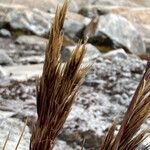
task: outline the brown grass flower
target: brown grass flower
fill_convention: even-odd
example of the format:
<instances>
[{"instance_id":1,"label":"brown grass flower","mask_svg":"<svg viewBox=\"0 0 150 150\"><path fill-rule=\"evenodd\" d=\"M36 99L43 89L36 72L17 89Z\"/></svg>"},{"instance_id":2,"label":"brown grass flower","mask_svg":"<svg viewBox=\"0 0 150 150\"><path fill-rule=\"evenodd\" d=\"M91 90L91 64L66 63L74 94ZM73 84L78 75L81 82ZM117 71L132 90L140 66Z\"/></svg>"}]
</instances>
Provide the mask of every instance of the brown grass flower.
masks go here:
<instances>
[{"instance_id":1,"label":"brown grass flower","mask_svg":"<svg viewBox=\"0 0 150 150\"><path fill-rule=\"evenodd\" d=\"M37 83L37 110L38 118L36 123L33 128L30 146L30 150L50 150L53 148L56 137L58 136L65 122L68 115L71 110L71 107L75 100L79 86L82 82L82 80L87 71L89 67L81 67L82 60L84 55L86 51L85 44L82 45L81 42L79 42L72 54L71 58L66 64L62 64L60 60L60 51L62 46L63 40L63 36L62 29L67 9L68 1L66 0L61 10L58 6L56 13L54 21L52 28L50 32L49 41L45 54L45 59L42 76Z\"/></svg>"}]
</instances>

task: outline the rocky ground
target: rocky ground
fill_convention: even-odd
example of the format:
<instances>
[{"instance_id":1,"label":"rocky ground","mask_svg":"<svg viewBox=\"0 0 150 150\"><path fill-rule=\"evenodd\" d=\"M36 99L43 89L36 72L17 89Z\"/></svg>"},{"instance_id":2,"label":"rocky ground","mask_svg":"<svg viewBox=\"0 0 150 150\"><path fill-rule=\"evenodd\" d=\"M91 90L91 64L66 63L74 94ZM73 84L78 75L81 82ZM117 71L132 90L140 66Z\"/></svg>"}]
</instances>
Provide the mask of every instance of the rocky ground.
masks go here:
<instances>
[{"instance_id":1,"label":"rocky ground","mask_svg":"<svg viewBox=\"0 0 150 150\"><path fill-rule=\"evenodd\" d=\"M76 1L72 1L68 12L63 30L65 34L64 43L61 52L61 59L64 64L68 59L77 41L81 38L90 37L87 46L87 53L84 59L84 64L93 63L91 69L86 77L84 82L80 89L79 95L65 124L63 130L56 143L55 150L60 150L64 149L71 150L79 150L85 138L84 150L98 150L103 137L111 123L113 118L117 115L122 118L127 107L142 76L146 65L146 60L142 59L146 57L150 51L150 23L149 21L150 9L148 1L114 1L106 0L100 1L88 0L88 5L83 5L86 1ZM25 1L23 6L18 0L9 5L7 0L0 2L0 149L1 149L8 134L10 131L10 137L7 145L6 150L15 149L18 140L24 125L27 117L29 121L27 125L23 137L19 146L19 150L28 150L31 133L32 123L36 118L36 96L35 85L36 79L42 72L42 68L44 60L44 49L45 51L50 25L54 16L54 11L56 4L49 1L51 8L49 9L38 1L35 6L39 8L33 8L28 1ZM142 128L150 125L149 118ZM17 6L17 1L20 5ZM43 2L47 4L48 1Z\"/></svg>"}]
</instances>

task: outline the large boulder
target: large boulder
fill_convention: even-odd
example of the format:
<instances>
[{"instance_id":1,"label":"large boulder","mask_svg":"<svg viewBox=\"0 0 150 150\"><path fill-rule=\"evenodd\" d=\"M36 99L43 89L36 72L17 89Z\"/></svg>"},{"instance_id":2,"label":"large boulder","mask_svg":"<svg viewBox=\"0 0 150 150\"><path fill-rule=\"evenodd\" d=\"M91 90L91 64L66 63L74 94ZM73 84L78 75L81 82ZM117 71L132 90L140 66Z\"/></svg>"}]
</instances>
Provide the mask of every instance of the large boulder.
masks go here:
<instances>
[{"instance_id":1,"label":"large boulder","mask_svg":"<svg viewBox=\"0 0 150 150\"><path fill-rule=\"evenodd\" d=\"M52 19L53 16L49 14L44 12L37 9L33 9L32 11L28 9L24 9L22 10L13 10L9 12L6 16L8 17L8 22L11 28L24 31L33 33L40 36L43 36L48 34L49 30L51 24L50 23Z\"/></svg>"},{"instance_id":2,"label":"large boulder","mask_svg":"<svg viewBox=\"0 0 150 150\"><path fill-rule=\"evenodd\" d=\"M40 36L47 36L51 27L51 24L54 17L54 13L50 13L42 11L38 9L31 9L25 8L19 9L15 7L8 7L8 12L7 10L4 14L4 9L2 9L1 8L5 7L0 5L0 14L1 15L0 26L5 27L5 26L12 29L10 30L14 30L19 33L14 34L17 35L21 33L32 34L34 34ZM78 14L74 13L69 13L68 11L63 29L66 35L68 35L69 38L75 38L77 33L84 28L84 26L88 24L90 21L90 19ZM7 9L7 4L6 6Z\"/></svg>"},{"instance_id":3,"label":"large boulder","mask_svg":"<svg viewBox=\"0 0 150 150\"><path fill-rule=\"evenodd\" d=\"M141 55L145 53L146 52L145 45L139 33L136 29L133 25L131 25L133 24L123 17L119 15L110 13L110 14L103 15L99 17L98 25L97 26L95 32L90 38L89 40L97 45L101 46L101 44L105 43L107 46L107 44L113 47L114 48L118 48L116 47L122 48L131 53L138 54L136 55Z\"/></svg>"},{"instance_id":4,"label":"large boulder","mask_svg":"<svg viewBox=\"0 0 150 150\"><path fill-rule=\"evenodd\" d=\"M11 5L6 5L0 4L0 15L1 17L0 22L0 26L4 27L6 26L12 29L13 30L19 30L23 32L32 33L42 36L46 35L49 31L50 25L51 25L51 21L54 16L54 14L50 14L35 8L34 9L30 9L26 7L15 5L9 6Z\"/></svg>"},{"instance_id":5,"label":"large boulder","mask_svg":"<svg viewBox=\"0 0 150 150\"><path fill-rule=\"evenodd\" d=\"M150 23L149 19L150 13L150 8L148 7L143 7L140 5L139 5L135 7L128 6L124 5L120 6L114 6L102 5L102 3L98 3L100 4L94 5L83 6L79 12L83 15L87 17L91 17L97 14L101 15L110 13L114 13L120 15L124 17L131 22L132 22L135 27L138 31L142 37L144 39L149 39L150 39ZM149 49L149 46L147 44L147 40L146 41L146 43L145 40L144 41L146 45L146 49ZM145 6L146 1L142 1L143 5ZM139 2L140 4L140 1L136 1Z\"/></svg>"}]
</instances>

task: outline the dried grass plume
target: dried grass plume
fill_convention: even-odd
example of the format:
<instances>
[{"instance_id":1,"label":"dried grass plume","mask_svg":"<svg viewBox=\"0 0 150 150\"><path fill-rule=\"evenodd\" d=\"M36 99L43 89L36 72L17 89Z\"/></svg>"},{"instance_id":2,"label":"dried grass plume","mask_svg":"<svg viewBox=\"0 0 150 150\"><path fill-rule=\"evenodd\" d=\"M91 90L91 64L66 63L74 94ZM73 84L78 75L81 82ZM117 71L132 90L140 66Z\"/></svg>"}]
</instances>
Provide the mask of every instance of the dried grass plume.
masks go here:
<instances>
[{"instance_id":1,"label":"dried grass plume","mask_svg":"<svg viewBox=\"0 0 150 150\"><path fill-rule=\"evenodd\" d=\"M71 110L71 107L75 100L79 86L82 82L82 80L88 69L88 67L82 68L81 67L82 60L84 55L86 51L85 44L82 45L81 42L79 42L72 54L70 60L65 64L61 64L60 57L60 51L62 46L63 40L63 36L62 29L68 5L68 1L66 0L61 10L58 6L52 27L50 32L49 41L45 54L45 59L42 76L37 83L37 110L38 118L36 123L33 128L30 146L30 150L50 150L53 148L56 138L59 134L68 115Z\"/></svg>"}]
</instances>

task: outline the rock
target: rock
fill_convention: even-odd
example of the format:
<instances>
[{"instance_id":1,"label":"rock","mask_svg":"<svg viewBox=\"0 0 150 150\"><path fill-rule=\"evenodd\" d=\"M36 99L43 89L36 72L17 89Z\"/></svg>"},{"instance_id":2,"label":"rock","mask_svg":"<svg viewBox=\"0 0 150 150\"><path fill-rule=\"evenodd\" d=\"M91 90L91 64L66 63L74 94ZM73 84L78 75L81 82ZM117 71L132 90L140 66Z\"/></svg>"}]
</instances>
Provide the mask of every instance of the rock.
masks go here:
<instances>
[{"instance_id":1,"label":"rock","mask_svg":"<svg viewBox=\"0 0 150 150\"><path fill-rule=\"evenodd\" d=\"M111 51L107 53L104 53L102 57L109 59L115 59L113 58L122 59L127 59L128 57L127 53L122 49L116 49L118 50Z\"/></svg>"},{"instance_id":2,"label":"rock","mask_svg":"<svg viewBox=\"0 0 150 150\"><path fill-rule=\"evenodd\" d=\"M90 62L91 61L92 61L97 58L101 55L100 51L94 46L91 44L86 44L87 51L86 52L85 56L83 60L83 63L86 64ZM61 51L61 58L62 62L65 62L70 58L71 54L75 48L75 46L66 46L68 47L64 47Z\"/></svg>"},{"instance_id":3,"label":"rock","mask_svg":"<svg viewBox=\"0 0 150 150\"><path fill-rule=\"evenodd\" d=\"M3 49L1 49L0 52L0 65L12 65L13 63L12 59L9 57Z\"/></svg>"},{"instance_id":4,"label":"rock","mask_svg":"<svg viewBox=\"0 0 150 150\"><path fill-rule=\"evenodd\" d=\"M22 45L24 45L31 48L30 49L32 48L35 49L36 46L36 49L41 49L39 50L45 51L47 43L48 43L48 40L44 38L36 36L31 35L27 36L29 35L21 35L23 36L19 36L16 40L16 43Z\"/></svg>"},{"instance_id":5,"label":"rock","mask_svg":"<svg viewBox=\"0 0 150 150\"><path fill-rule=\"evenodd\" d=\"M48 34L50 26L50 23L52 19L52 16L49 14L44 12L37 9L34 9L31 11L27 9L23 9L25 10L13 10L9 12L9 13L5 16L9 18L8 19L10 25L12 29L26 31L30 31L30 32L40 36L43 36Z\"/></svg>"},{"instance_id":6,"label":"rock","mask_svg":"<svg viewBox=\"0 0 150 150\"><path fill-rule=\"evenodd\" d=\"M10 81L11 83L10 79L9 79L6 77L6 73L4 71L5 75L5 76L2 76L2 78L0 74L0 87L6 87L7 85L7 87L11 85ZM1 71L1 66L0 68L0 73Z\"/></svg>"},{"instance_id":7,"label":"rock","mask_svg":"<svg viewBox=\"0 0 150 150\"><path fill-rule=\"evenodd\" d=\"M123 6L121 5L126 6L124 5L129 6L131 7L136 5L136 4L129 0L124 1L120 0L117 1L113 0L109 1L111 0L98 0L93 3L93 4L97 5L96 4L107 6L117 6L115 5Z\"/></svg>"},{"instance_id":8,"label":"rock","mask_svg":"<svg viewBox=\"0 0 150 150\"><path fill-rule=\"evenodd\" d=\"M4 28L9 21L8 20L7 14L11 11L15 9L15 10L19 10L20 8L23 9L24 9L24 6L19 6L18 8L18 5L13 6L9 4L6 4L0 3L0 26L2 29L4 25Z\"/></svg>"},{"instance_id":9,"label":"rock","mask_svg":"<svg viewBox=\"0 0 150 150\"><path fill-rule=\"evenodd\" d=\"M19 10L26 9L28 8L24 5L15 4L9 5L6 1L2 3L0 3L0 10L1 12L5 12L5 14L13 10ZM5 4L5 2L6 2L6 3ZM6 12L6 10L7 10L7 11Z\"/></svg>"},{"instance_id":10,"label":"rock","mask_svg":"<svg viewBox=\"0 0 150 150\"><path fill-rule=\"evenodd\" d=\"M149 43L150 39L149 41L150 37L150 25L144 24L136 24L136 27L140 33L142 37L146 47L146 51L148 52L150 47L149 48Z\"/></svg>"},{"instance_id":11,"label":"rock","mask_svg":"<svg viewBox=\"0 0 150 150\"><path fill-rule=\"evenodd\" d=\"M84 59L83 58L83 63L88 64L91 62L95 61L96 59L97 58L101 56L102 55L100 51L94 46L91 44L86 44L87 51L86 52Z\"/></svg>"},{"instance_id":12,"label":"rock","mask_svg":"<svg viewBox=\"0 0 150 150\"><path fill-rule=\"evenodd\" d=\"M74 48L76 47L73 46L69 46L65 47L62 47L61 52L61 61L63 62L67 62L71 56L71 52L72 53Z\"/></svg>"},{"instance_id":13,"label":"rock","mask_svg":"<svg viewBox=\"0 0 150 150\"><path fill-rule=\"evenodd\" d=\"M16 33L17 31L15 30L18 30L22 33L35 34L39 36L47 36L49 33L49 29L51 28L51 24L54 16L54 14L47 13L38 9L32 9L32 10L25 8L20 9L16 9L12 7L8 12L7 11L4 18L2 18L3 25L1 26L6 26L6 24L10 26L13 31L14 29ZM74 38L77 33L87 24L89 23L90 19L78 14L72 13L68 13L66 19L65 23L63 28L65 33L68 33L66 34L70 36L68 37Z\"/></svg>"},{"instance_id":14,"label":"rock","mask_svg":"<svg viewBox=\"0 0 150 150\"><path fill-rule=\"evenodd\" d=\"M0 79L4 77L5 75L6 77L6 72L5 71L2 67L1 65L0 68Z\"/></svg>"},{"instance_id":15,"label":"rock","mask_svg":"<svg viewBox=\"0 0 150 150\"><path fill-rule=\"evenodd\" d=\"M45 62L44 61L44 56L29 56L31 57L27 56L29 57L24 57L20 59L20 62L23 64L37 64Z\"/></svg>"},{"instance_id":16,"label":"rock","mask_svg":"<svg viewBox=\"0 0 150 150\"><path fill-rule=\"evenodd\" d=\"M138 8L123 7L113 7L115 8L111 7L113 8L109 8L110 11L121 15L123 16L132 22L138 24L148 24L146 25L150 24L150 22L148 18L149 18L150 12L150 8L146 8L142 7L143 8L139 7L141 8L137 7Z\"/></svg>"},{"instance_id":17,"label":"rock","mask_svg":"<svg viewBox=\"0 0 150 150\"><path fill-rule=\"evenodd\" d=\"M63 3L63 1L59 0L54 0L56 1L50 0L46 0L43 2L42 2L39 0L37 0L35 4L31 3L30 0L22 1L17 0L11 4L11 5L15 6L14 5L20 6L24 5L22 6L27 7L31 9L36 8L37 8L44 11L49 11L51 9L54 13L55 11L56 10L58 5L61 6ZM75 1L77 0L73 0L69 2L69 6L68 10L72 12L78 12L79 8L79 6L77 2ZM9 4L11 3L7 1L8 0L4 1L2 0L2 3Z\"/></svg>"},{"instance_id":18,"label":"rock","mask_svg":"<svg viewBox=\"0 0 150 150\"><path fill-rule=\"evenodd\" d=\"M39 35L44 35L48 33L49 31L51 20L52 19L54 15L52 15L43 11L41 11L37 9L32 9L32 10L26 7L15 5L6 5L0 4L0 14L2 14L2 16L0 22L0 23L2 27L7 25L8 28L11 28L11 30L19 30L23 32L32 33ZM8 11L5 11L6 9ZM5 15L4 13L5 12Z\"/></svg>"},{"instance_id":19,"label":"rock","mask_svg":"<svg viewBox=\"0 0 150 150\"><path fill-rule=\"evenodd\" d=\"M146 49L149 54L150 52L150 38L145 38L143 39L146 46Z\"/></svg>"},{"instance_id":20,"label":"rock","mask_svg":"<svg viewBox=\"0 0 150 150\"><path fill-rule=\"evenodd\" d=\"M63 28L63 30L65 34L66 35L70 38L75 40L76 41L80 40L78 39L81 35L83 33L79 33L82 32L83 28L90 22L90 19L82 16L78 14L73 13L69 13L66 18Z\"/></svg>"},{"instance_id":21,"label":"rock","mask_svg":"<svg viewBox=\"0 0 150 150\"><path fill-rule=\"evenodd\" d=\"M8 51L11 50L9 51L16 49L15 44L14 44L12 39L10 38L4 38L0 37L0 49L3 49L4 51Z\"/></svg>"},{"instance_id":22,"label":"rock","mask_svg":"<svg viewBox=\"0 0 150 150\"><path fill-rule=\"evenodd\" d=\"M112 6L106 5L102 5L104 4L100 3L97 5L93 5L83 6L81 10L79 12L83 15L87 17L91 17L97 14L100 15L102 15L110 13L114 13L120 15L124 17L132 23L138 31L142 37L143 38L149 38L150 30L150 22L148 18L149 18L150 12L150 8L145 6L146 1L140 2L143 3L144 7L142 7L138 4L139 3L134 1L134 3L137 3L135 7L134 5L127 6L124 4L119 6L119 5ZM117 5L117 2L116 3Z\"/></svg>"},{"instance_id":23,"label":"rock","mask_svg":"<svg viewBox=\"0 0 150 150\"><path fill-rule=\"evenodd\" d=\"M55 145L53 149L56 150L63 150L61 149L68 150L72 150L76 149L77 150L81 150L81 147L77 146L73 147L73 148L66 143L66 142L61 140L57 140Z\"/></svg>"},{"instance_id":24,"label":"rock","mask_svg":"<svg viewBox=\"0 0 150 150\"><path fill-rule=\"evenodd\" d=\"M5 71L6 69L6 74L7 76L11 75L10 78L16 80L26 80L31 78L40 76L42 72L42 68L43 66L42 64L38 64L36 65L21 65L15 66L9 67L11 66L7 67L4 67Z\"/></svg>"},{"instance_id":25,"label":"rock","mask_svg":"<svg viewBox=\"0 0 150 150\"><path fill-rule=\"evenodd\" d=\"M70 37L70 38L75 39L75 35L84 28L84 24L81 22L77 22L76 20L72 20L68 19L70 20L66 20L64 24L64 33Z\"/></svg>"},{"instance_id":26,"label":"rock","mask_svg":"<svg viewBox=\"0 0 150 150\"><path fill-rule=\"evenodd\" d=\"M79 11L79 13L87 17L91 17L92 16L96 14L94 13L100 14L98 15L103 15L108 13L112 13L121 14L128 12L131 9L135 8L135 6L132 7L130 4L130 6L122 5L117 5L118 0L117 3L115 0L115 2L108 0L109 2L109 4L106 2L103 3L102 1L97 4L93 3L95 4L89 5L83 5ZM114 3L111 3L112 2ZM121 12L123 13L120 13Z\"/></svg>"},{"instance_id":27,"label":"rock","mask_svg":"<svg viewBox=\"0 0 150 150\"><path fill-rule=\"evenodd\" d=\"M4 29L0 29L0 36L5 37L11 37L11 34L8 30Z\"/></svg>"},{"instance_id":28,"label":"rock","mask_svg":"<svg viewBox=\"0 0 150 150\"><path fill-rule=\"evenodd\" d=\"M145 51L145 46L142 39L140 35L133 25L127 20L123 17L115 14L111 14L111 13L109 14L100 16L99 20L95 33L89 40L93 43L93 42L97 44L98 45L102 45L100 44L104 43L113 47L113 48L117 48L117 47L125 49L125 50L137 55L145 54L146 50Z\"/></svg>"},{"instance_id":29,"label":"rock","mask_svg":"<svg viewBox=\"0 0 150 150\"><path fill-rule=\"evenodd\" d=\"M50 0L46 0L43 2L42 2L39 0L37 0L35 4L31 3L30 0L22 1L17 0L11 4L12 5L16 5L14 6L19 5L17 6L24 5L22 6L27 7L31 9L33 8L37 8L41 10L46 11L50 9L52 9L54 12L59 4L60 7L63 3L63 1L59 0L54 0L56 1ZM69 6L69 11L77 12L79 9L76 1L75 0L71 0L73 1L70 1ZM6 0L7 1L4 1L2 0L2 3L10 4L10 2Z\"/></svg>"}]
</instances>

